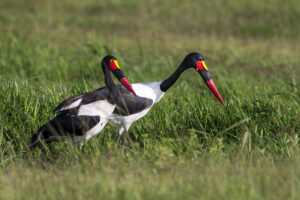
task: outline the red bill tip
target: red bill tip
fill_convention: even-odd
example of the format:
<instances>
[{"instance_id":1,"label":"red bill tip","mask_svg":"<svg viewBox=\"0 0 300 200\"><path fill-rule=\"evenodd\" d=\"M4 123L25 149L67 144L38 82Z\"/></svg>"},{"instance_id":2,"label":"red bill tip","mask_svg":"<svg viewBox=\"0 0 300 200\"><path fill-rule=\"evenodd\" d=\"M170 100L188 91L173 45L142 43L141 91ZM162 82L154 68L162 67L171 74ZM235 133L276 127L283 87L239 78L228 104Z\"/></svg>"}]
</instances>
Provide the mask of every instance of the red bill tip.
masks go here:
<instances>
[{"instance_id":1,"label":"red bill tip","mask_svg":"<svg viewBox=\"0 0 300 200\"><path fill-rule=\"evenodd\" d=\"M207 84L207 85L213 93L222 104L224 104L222 99L214 83L212 79L211 79L205 83Z\"/></svg>"},{"instance_id":2,"label":"red bill tip","mask_svg":"<svg viewBox=\"0 0 300 200\"><path fill-rule=\"evenodd\" d=\"M120 81L127 89L135 95L137 96L131 85L125 77L123 77Z\"/></svg>"}]
</instances>

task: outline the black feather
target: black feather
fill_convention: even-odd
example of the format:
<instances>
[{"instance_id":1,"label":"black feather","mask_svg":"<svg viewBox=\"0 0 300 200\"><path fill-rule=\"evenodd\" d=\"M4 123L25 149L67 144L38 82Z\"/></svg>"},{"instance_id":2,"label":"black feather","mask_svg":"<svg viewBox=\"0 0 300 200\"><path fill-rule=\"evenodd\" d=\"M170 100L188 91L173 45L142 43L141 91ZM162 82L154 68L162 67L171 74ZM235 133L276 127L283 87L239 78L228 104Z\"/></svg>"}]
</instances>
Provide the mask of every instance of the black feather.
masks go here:
<instances>
[{"instance_id":1,"label":"black feather","mask_svg":"<svg viewBox=\"0 0 300 200\"><path fill-rule=\"evenodd\" d=\"M115 107L114 113L119 115L126 116L138 113L148 108L153 104L153 100L152 99L136 96L126 89L123 85L119 84L120 85L117 85L118 92L118 96L117 98L113 98L106 86L93 91L77 95L63 101L55 110L58 113L63 113L74 112L74 108L70 109L60 110L61 108L66 107L70 105L77 100L81 98L83 99L78 107L79 109L80 105L84 105L95 102L95 101L104 100L108 100L108 102L112 104L116 104L116 109Z\"/></svg>"}]
</instances>

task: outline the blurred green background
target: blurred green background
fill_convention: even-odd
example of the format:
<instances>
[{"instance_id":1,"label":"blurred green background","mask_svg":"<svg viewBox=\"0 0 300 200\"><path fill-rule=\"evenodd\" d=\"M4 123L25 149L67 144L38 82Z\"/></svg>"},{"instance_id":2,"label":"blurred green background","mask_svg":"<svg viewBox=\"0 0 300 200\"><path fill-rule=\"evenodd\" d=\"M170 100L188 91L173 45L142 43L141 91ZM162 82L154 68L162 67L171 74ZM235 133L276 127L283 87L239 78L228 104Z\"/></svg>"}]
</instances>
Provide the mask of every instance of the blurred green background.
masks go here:
<instances>
[{"instance_id":1,"label":"blurred green background","mask_svg":"<svg viewBox=\"0 0 300 200\"><path fill-rule=\"evenodd\" d=\"M251 73L260 73L269 76L273 76L276 67L291 74L300 71L295 69L300 28L299 23L300 14L298 1L289 0L284 3L279 0L261 1L257 0L245 1L226 0L210 1L156 1L152 0L144 1L119 1L115 0L109 1L44 1L18 1L2 0L0 17L1 43L1 54L0 63L2 76L9 74L14 77L31 79L36 77L53 81L82 79L83 74L86 78L97 79L102 76L99 70L99 61L106 53L111 53L121 59L121 65L126 67L127 72L141 75L145 72L152 72L135 81L152 81L154 77L163 78L170 73L157 67L171 65L175 67L189 51L199 51L209 60L209 64L214 67L216 63L228 72L233 73L241 69ZM269 66L270 59L277 60ZM156 77L159 73L163 77Z\"/></svg>"}]
</instances>

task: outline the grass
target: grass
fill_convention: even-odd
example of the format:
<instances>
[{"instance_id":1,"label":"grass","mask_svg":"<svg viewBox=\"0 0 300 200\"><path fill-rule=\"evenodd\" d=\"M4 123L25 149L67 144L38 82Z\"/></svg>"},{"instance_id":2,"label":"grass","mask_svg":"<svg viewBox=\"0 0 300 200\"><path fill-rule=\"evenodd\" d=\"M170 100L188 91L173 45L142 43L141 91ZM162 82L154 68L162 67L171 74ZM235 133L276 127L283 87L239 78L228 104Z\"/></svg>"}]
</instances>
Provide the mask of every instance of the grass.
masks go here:
<instances>
[{"instance_id":1,"label":"grass","mask_svg":"<svg viewBox=\"0 0 300 200\"><path fill-rule=\"evenodd\" d=\"M299 158L300 108L299 27L300 4L296 1L290 0L283 4L279 1L236 1L232 0L216 1L139 1L90 1L52 0L23 2L3 0L0 4L0 134L0 199L84 199L88 198L119 199L296 199L299 194ZM208 67L225 104L221 106L209 91L199 76L192 70L185 72L160 102L154 106L148 115L134 124L129 131L133 141L124 152L113 144L117 134L112 124L108 124L98 136L87 142L82 150L70 144L57 143L49 145L51 152L45 155L38 150L30 151L27 146L31 136L41 125L55 116L53 110L64 98L100 87L104 84L100 61L103 56L109 53L117 57L120 65L130 82L161 81L173 72L185 55L192 51L201 52L206 58Z\"/></svg>"}]
</instances>

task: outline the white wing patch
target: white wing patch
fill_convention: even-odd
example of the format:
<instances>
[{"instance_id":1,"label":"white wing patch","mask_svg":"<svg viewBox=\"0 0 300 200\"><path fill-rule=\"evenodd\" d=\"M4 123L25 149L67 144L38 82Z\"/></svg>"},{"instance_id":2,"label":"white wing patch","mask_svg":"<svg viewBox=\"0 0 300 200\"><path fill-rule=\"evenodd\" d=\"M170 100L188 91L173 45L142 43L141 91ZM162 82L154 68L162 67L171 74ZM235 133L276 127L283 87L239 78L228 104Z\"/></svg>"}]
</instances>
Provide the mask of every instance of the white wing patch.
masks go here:
<instances>
[{"instance_id":1,"label":"white wing patch","mask_svg":"<svg viewBox=\"0 0 300 200\"><path fill-rule=\"evenodd\" d=\"M96 101L92 103L84 105L81 105L78 113L79 117L81 115L96 116L100 116L100 118L106 118L110 115L111 115L114 110L115 106L115 105L110 104L107 100L99 100L101 101Z\"/></svg>"},{"instance_id":2,"label":"white wing patch","mask_svg":"<svg viewBox=\"0 0 300 200\"><path fill-rule=\"evenodd\" d=\"M58 110L60 111L69 109L74 108L79 106L82 100L82 98L81 98L77 100L73 102L73 103L63 107L60 109Z\"/></svg>"}]
</instances>

